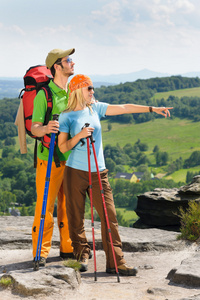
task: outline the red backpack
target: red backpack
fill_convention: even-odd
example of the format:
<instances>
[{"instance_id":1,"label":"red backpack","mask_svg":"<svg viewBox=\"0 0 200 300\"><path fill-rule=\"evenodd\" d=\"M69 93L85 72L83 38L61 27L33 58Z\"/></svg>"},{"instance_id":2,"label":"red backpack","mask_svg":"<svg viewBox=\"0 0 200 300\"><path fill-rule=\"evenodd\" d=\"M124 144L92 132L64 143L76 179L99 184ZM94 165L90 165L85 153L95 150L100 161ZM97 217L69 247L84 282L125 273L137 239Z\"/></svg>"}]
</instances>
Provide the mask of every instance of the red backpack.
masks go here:
<instances>
[{"instance_id":1,"label":"red backpack","mask_svg":"<svg viewBox=\"0 0 200 300\"><path fill-rule=\"evenodd\" d=\"M47 101L47 111L45 117L44 125L48 124L53 105L52 100L52 93L48 85L50 81L53 77L49 69L45 66L41 65L37 65L29 68L26 72L23 78L24 80L24 84L25 88L22 89L19 95L19 99L21 96L22 98L24 112L25 126L26 132L28 135L36 140L35 144L34 155L34 168L37 164L37 140L41 141L43 146L49 148L50 144L50 140L51 138L49 134L42 137L42 138L34 136L31 132L32 118L33 109L34 103L34 99L38 91L42 89L45 93ZM56 152L56 148L54 148L54 160L57 167L60 166L59 158Z\"/></svg>"}]
</instances>

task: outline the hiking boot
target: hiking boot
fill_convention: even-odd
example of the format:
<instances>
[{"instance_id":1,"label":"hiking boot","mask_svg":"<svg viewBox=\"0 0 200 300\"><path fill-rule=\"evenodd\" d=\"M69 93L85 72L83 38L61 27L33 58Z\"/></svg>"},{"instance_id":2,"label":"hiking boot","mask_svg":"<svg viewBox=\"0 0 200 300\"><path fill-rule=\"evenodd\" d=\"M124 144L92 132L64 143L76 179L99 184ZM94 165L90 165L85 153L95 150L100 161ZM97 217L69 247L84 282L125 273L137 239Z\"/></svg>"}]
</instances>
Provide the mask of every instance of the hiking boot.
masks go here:
<instances>
[{"instance_id":1,"label":"hiking boot","mask_svg":"<svg viewBox=\"0 0 200 300\"><path fill-rule=\"evenodd\" d=\"M44 267L45 267L46 263L46 258L42 257L40 257L39 266Z\"/></svg>"},{"instance_id":2,"label":"hiking boot","mask_svg":"<svg viewBox=\"0 0 200 300\"><path fill-rule=\"evenodd\" d=\"M120 275L125 276L136 276L137 272L138 274L138 269L135 267L130 267L126 264L121 264L123 265L118 266L118 271ZM116 274L116 272L115 268L106 268L106 273L112 274Z\"/></svg>"},{"instance_id":3,"label":"hiking boot","mask_svg":"<svg viewBox=\"0 0 200 300\"><path fill-rule=\"evenodd\" d=\"M40 257L39 264L39 266L44 267L45 267L46 263L46 258L42 257ZM33 265L35 265L35 257L33 260Z\"/></svg>"},{"instance_id":4,"label":"hiking boot","mask_svg":"<svg viewBox=\"0 0 200 300\"><path fill-rule=\"evenodd\" d=\"M62 258L64 260L72 258L72 259L76 258L76 254L75 256L73 252L69 253L60 252L60 258ZM92 252L90 251L89 255L89 259L91 259L93 256Z\"/></svg>"},{"instance_id":5,"label":"hiking boot","mask_svg":"<svg viewBox=\"0 0 200 300\"><path fill-rule=\"evenodd\" d=\"M73 252L69 253L60 252L60 257L64 260L72 258L74 258L74 256Z\"/></svg>"},{"instance_id":6,"label":"hiking boot","mask_svg":"<svg viewBox=\"0 0 200 300\"><path fill-rule=\"evenodd\" d=\"M92 252L90 250L89 254L89 258L90 260L93 256Z\"/></svg>"},{"instance_id":7,"label":"hiking boot","mask_svg":"<svg viewBox=\"0 0 200 300\"><path fill-rule=\"evenodd\" d=\"M81 266L79 270L80 272L84 272L88 270L88 258L83 258L79 261L81 265Z\"/></svg>"}]
</instances>

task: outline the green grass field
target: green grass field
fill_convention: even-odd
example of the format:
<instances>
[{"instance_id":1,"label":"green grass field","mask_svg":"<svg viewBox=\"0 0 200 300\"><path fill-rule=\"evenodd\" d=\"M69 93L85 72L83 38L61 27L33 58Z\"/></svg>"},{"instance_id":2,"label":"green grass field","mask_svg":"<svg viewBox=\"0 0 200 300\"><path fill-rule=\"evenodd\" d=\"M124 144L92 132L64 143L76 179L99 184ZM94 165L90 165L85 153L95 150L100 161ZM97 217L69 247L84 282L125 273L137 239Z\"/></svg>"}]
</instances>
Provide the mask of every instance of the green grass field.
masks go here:
<instances>
[{"instance_id":1,"label":"green grass field","mask_svg":"<svg viewBox=\"0 0 200 300\"><path fill-rule=\"evenodd\" d=\"M193 97L197 96L200 97L200 87L196 87L198 88L192 88L176 90L167 92L163 92L157 93L151 98L154 99L162 99L162 98L166 99L170 96L172 95L173 96L178 97L180 98L185 96L189 97Z\"/></svg>"},{"instance_id":2,"label":"green grass field","mask_svg":"<svg viewBox=\"0 0 200 300\"><path fill-rule=\"evenodd\" d=\"M187 172L191 172L195 173L200 172L200 166L195 167L186 169L181 169L168 176L165 177L165 179L171 179L175 181L176 182L185 182L186 178Z\"/></svg>"},{"instance_id":3,"label":"green grass field","mask_svg":"<svg viewBox=\"0 0 200 300\"><path fill-rule=\"evenodd\" d=\"M161 152L168 152L169 156L169 163L174 161L180 157L184 160L188 158L195 151L200 151L200 122L193 122L189 120L181 120L177 118L172 119L168 118L168 119L163 118L154 120L147 123L135 124L126 124L112 123L112 129L109 133L107 129L107 121L102 121L103 137L103 142L104 146L107 144L114 146L118 143L122 147L128 143L134 144L139 138L144 143L148 144L149 148L147 152L145 152L149 159L151 164L150 168L154 174L162 173L160 174L166 174L165 167L155 167L155 158L152 151L157 144ZM185 182L187 171L194 172L199 172L200 167L195 167L197 168L185 169L180 170L165 178L168 179L172 179L176 182ZM126 172L131 172L130 168L126 167Z\"/></svg>"},{"instance_id":4,"label":"green grass field","mask_svg":"<svg viewBox=\"0 0 200 300\"><path fill-rule=\"evenodd\" d=\"M126 124L112 123L112 127L111 131L107 131L107 121L102 121L103 139L103 145L109 144L113 146L118 144L122 147L128 143L134 144L139 138L143 143L148 144L149 148L146 153L149 157L150 160L153 164L154 158L152 152L155 145L159 146L160 151L164 151L168 152L172 161L180 157L180 156L184 159L188 158L192 152L196 150L200 151L200 122L193 122L189 120L181 120L177 118L171 119L172 118L164 119L156 119L152 121L146 123L136 124Z\"/></svg>"},{"instance_id":5,"label":"green grass field","mask_svg":"<svg viewBox=\"0 0 200 300\"><path fill-rule=\"evenodd\" d=\"M133 223L135 223L139 218L135 212L134 210L127 210L124 208L116 208L116 211L118 211L123 215L123 219L127 222L128 222L128 227L132 227Z\"/></svg>"}]
</instances>

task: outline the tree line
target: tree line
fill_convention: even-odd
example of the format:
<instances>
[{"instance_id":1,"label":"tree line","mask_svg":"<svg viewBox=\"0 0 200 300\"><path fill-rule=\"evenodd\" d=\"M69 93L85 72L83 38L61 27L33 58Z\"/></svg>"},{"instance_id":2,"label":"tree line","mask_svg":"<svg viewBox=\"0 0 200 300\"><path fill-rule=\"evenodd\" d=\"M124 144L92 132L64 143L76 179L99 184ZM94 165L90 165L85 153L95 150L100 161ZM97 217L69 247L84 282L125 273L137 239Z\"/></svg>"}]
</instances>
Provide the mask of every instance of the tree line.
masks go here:
<instances>
[{"instance_id":1,"label":"tree line","mask_svg":"<svg viewBox=\"0 0 200 300\"><path fill-rule=\"evenodd\" d=\"M123 148L118 144L112 146L108 144L104 148L104 154L106 165L110 172L115 174L117 172L125 172L125 165L137 168L137 171L143 171L147 172L147 166L151 164L144 152L148 150L148 146L146 143L142 143L139 138L135 144L127 143ZM181 156L173 162L169 163L170 157L169 153L165 151L160 151L159 146L155 145L152 153L155 158L155 162L156 166L166 166L167 175L171 174L181 169L187 169L193 167L200 166L200 151L196 151L192 152L188 159L183 160ZM187 183L191 179L192 175L194 176L200 174L198 173L189 172L187 176ZM150 178L150 172L145 178Z\"/></svg>"},{"instance_id":2,"label":"tree line","mask_svg":"<svg viewBox=\"0 0 200 300\"><path fill-rule=\"evenodd\" d=\"M200 121L200 97L183 97L179 98L174 96L169 96L168 99L154 99L153 96L158 92L163 92L189 88L200 87L200 80L198 77L194 78L190 78L179 76L170 76L172 77L160 78L155 78L144 80L138 80L134 82L128 82L114 86L105 87L105 86L95 90L95 96L99 101L106 102L110 104L116 104L133 103L142 105L174 107L173 112L173 117L186 118L191 119L195 121ZM111 122L117 121L123 123L140 123L149 121L155 118L160 118L161 116L153 114L127 114L129 115L113 116L110 118Z\"/></svg>"},{"instance_id":3,"label":"tree line","mask_svg":"<svg viewBox=\"0 0 200 300\"><path fill-rule=\"evenodd\" d=\"M188 88L200 87L200 81L199 77L193 78L178 76L170 76L172 77L155 78L144 80L138 80L134 82L125 82L127 83L107 87L103 86L100 88L95 89L95 98L102 102L107 102L110 104L116 104L133 103L152 106L174 106L172 117L187 118L192 119L195 121L199 121L200 111L200 97L184 97L180 98L173 96L169 96L168 99L158 99L156 100L152 98L156 93ZM12 137L17 135L17 129L14 123L20 99L16 98L13 99L5 98L0 101L0 140L4 139L7 137ZM129 115L116 116L117 121L128 123L134 122L138 123L142 122L146 122L154 118L159 118L159 115L151 114L127 114ZM115 121L116 120L114 116L110 120Z\"/></svg>"}]
</instances>

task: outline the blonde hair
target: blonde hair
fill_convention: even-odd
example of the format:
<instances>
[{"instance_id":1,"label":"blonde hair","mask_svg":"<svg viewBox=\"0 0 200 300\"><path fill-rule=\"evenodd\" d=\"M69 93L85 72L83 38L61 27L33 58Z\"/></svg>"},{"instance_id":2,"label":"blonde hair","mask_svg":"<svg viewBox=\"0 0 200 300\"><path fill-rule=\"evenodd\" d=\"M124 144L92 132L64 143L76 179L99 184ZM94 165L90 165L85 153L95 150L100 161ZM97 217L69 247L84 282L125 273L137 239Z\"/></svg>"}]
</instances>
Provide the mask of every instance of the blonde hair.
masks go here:
<instances>
[{"instance_id":1,"label":"blonde hair","mask_svg":"<svg viewBox=\"0 0 200 300\"><path fill-rule=\"evenodd\" d=\"M66 112L74 111L76 107L79 104L83 109L85 104L85 99L82 92L82 88L78 88L80 89L77 89L70 93L69 100L68 98L68 103L67 108L63 111ZM86 104L86 105L90 110L92 114L92 108L90 104Z\"/></svg>"}]
</instances>

